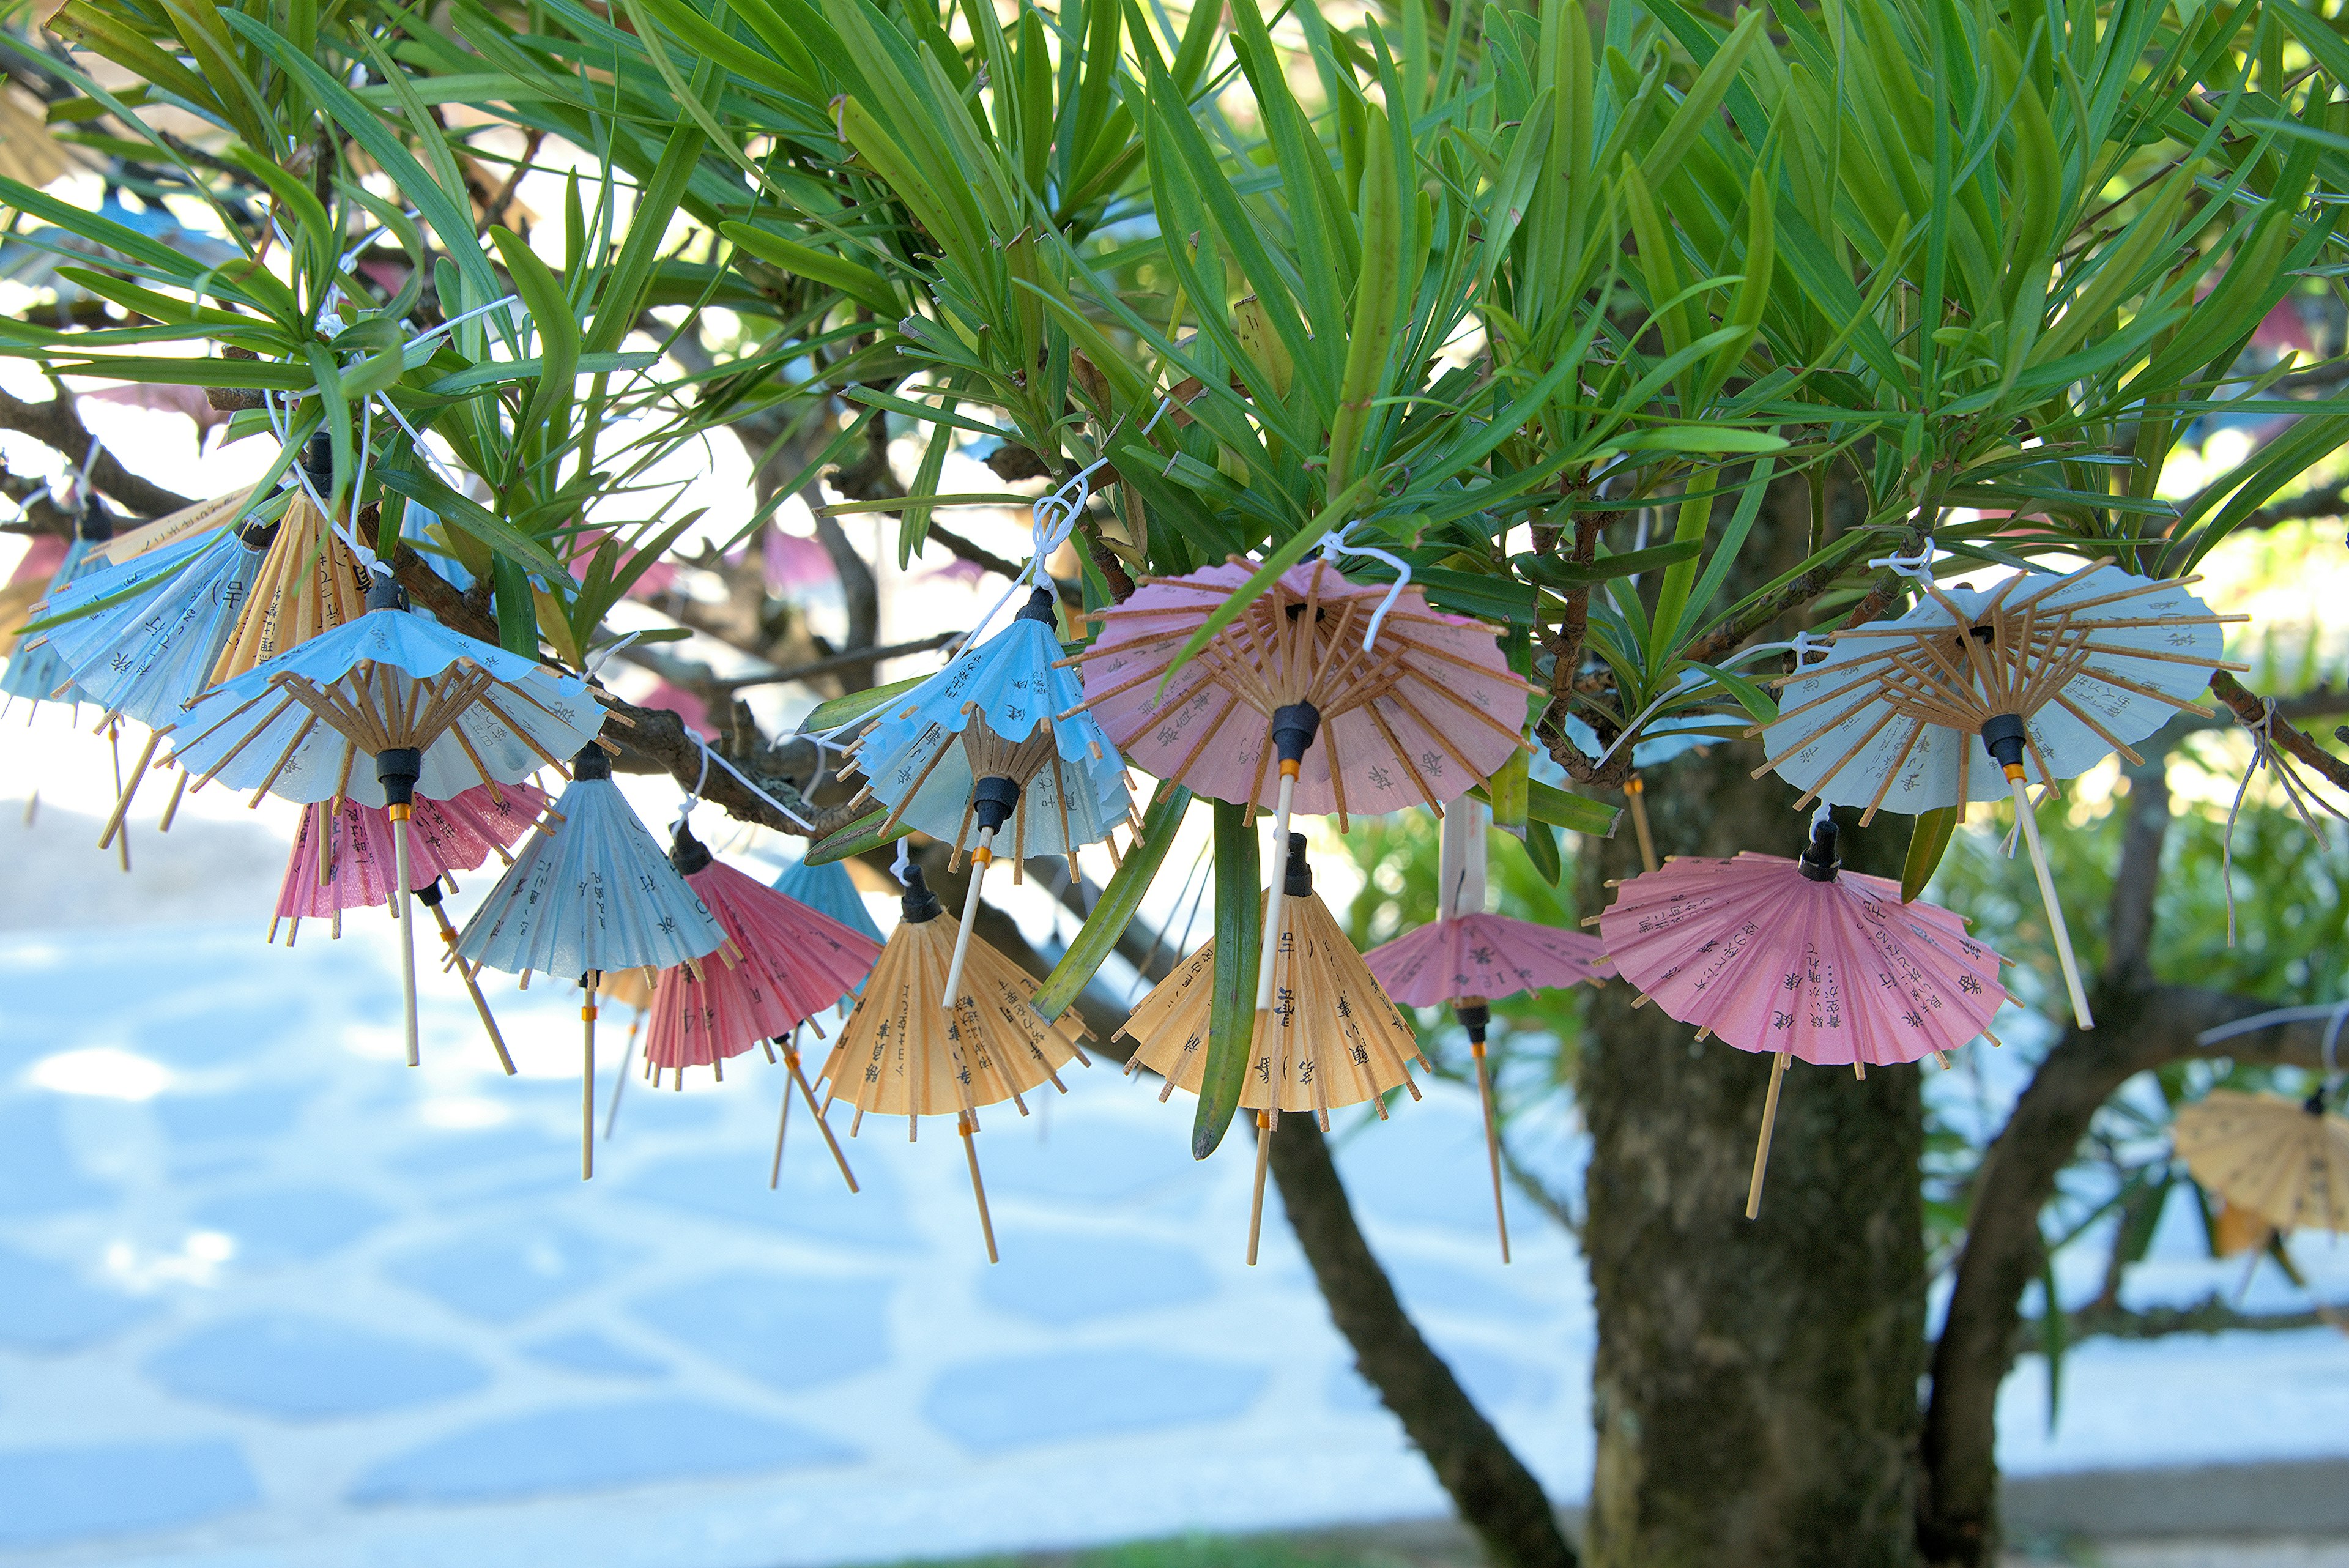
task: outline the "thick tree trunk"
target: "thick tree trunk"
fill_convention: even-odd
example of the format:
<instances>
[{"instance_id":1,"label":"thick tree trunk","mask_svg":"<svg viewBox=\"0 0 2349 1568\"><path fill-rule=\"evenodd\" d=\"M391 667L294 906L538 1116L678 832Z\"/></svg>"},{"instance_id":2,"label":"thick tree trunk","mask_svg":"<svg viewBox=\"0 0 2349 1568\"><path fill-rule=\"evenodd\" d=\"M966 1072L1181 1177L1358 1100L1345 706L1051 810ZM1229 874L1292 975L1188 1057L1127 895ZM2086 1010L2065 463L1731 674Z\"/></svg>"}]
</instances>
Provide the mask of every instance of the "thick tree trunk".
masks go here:
<instances>
[{"instance_id":1,"label":"thick tree trunk","mask_svg":"<svg viewBox=\"0 0 2349 1568\"><path fill-rule=\"evenodd\" d=\"M1913 1563L1926 1279L1919 1179L1922 1131L1918 1067L1876 1069L1861 1083L1847 1070L1791 1064L1785 1081L1758 1221L1743 1214L1771 1059L1707 1042L1616 982L1591 999L1578 1084L1593 1143L1586 1231L1599 1330L1593 1387L1599 1457L1584 1552L1603 1567L1886 1568ZM1734 745L1648 773L1646 797L1660 855L1797 854L1807 834L1786 785L1750 779L1754 748ZM1843 837L1846 867L1895 876L1906 844L1906 819L1887 818ZM1612 897L1601 882L1639 874L1638 854L1629 827L1583 857L1583 907L1596 910Z\"/></svg>"}]
</instances>

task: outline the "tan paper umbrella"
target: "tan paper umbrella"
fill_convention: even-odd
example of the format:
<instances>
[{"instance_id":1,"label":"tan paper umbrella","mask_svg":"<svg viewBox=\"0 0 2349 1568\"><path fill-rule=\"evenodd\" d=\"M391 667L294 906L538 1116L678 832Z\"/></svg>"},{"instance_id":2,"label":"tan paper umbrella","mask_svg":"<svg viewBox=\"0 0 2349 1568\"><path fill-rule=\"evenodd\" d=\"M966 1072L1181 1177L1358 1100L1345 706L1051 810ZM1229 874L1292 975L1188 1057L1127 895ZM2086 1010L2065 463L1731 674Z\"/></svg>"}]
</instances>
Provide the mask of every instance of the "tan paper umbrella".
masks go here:
<instances>
[{"instance_id":1,"label":"tan paper umbrella","mask_svg":"<svg viewBox=\"0 0 2349 1568\"><path fill-rule=\"evenodd\" d=\"M1383 1095L1398 1086L1421 1098L1409 1066L1430 1069L1413 1033L1314 890L1302 834L1291 834L1282 881L1288 929L1274 961L1274 1002L1255 1014L1251 1061L1239 1104L1257 1112L1258 1142L1247 1262L1257 1262L1270 1139L1281 1112L1309 1112L1327 1131L1330 1109L1368 1102L1384 1117ZM1166 1078L1162 1102L1177 1085L1196 1095L1203 1084L1214 989L1214 944L1210 940L1136 1006L1123 1031L1138 1046L1126 1071L1147 1067Z\"/></svg>"},{"instance_id":2,"label":"tan paper umbrella","mask_svg":"<svg viewBox=\"0 0 2349 1568\"><path fill-rule=\"evenodd\" d=\"M260 566L250 595L210 677L216 685L326 630L357 619L366 613L369 582L367 568L305 492L296 489Z\"/></svg>"},{"instance_id":3,"label":"tan paper umbrella","mask_svg":"<svg viewBox=\"0 0 2349 1568\"><path fill-rule=\"evenodd\" d=\"M36 98L12 86L0 84L0 174L37 190L71 171L73 164L47 130L46 109Z\"/></svg>"},{"instance_id":4,"label":"tan paper umbrella","mask_svg":"<svg viewBox=\"0 0 2349 1568\"><path fill-rule=\"evenodd\" d=\"M842 1099L853 1106L852 1137L867 1113L906 1116L910 1142L923 1116L953 1115L962 1137L989 1262L999 1261L975 1146L978 1107L1009 1101L1027 1115L1022 1093L1047 1083L1065 1093L1057 1070L1071 1060L1091 1065L1081 1048L1085 1032L1068 1016L1048 1023L1030 1005L1035 985L1019 968L978 938L968 942L962 971L963 991L946 1007L947 980L957 945L957 928L916 867L907 867L902 914L820 1075L828 1083L825 1107Z\"/></svg>"},{"instance_id":5,"label":"tan paper umbrella","mask_svg":"<svg viewBox=\"0 0 2349 1568\"><path fill-rule=\"evenodd\" d=\"M2256 1215L2280 1231L2313 1226L2338 1232L2349 1230L2349 1119L2326 1110L2322 1089L2302 1101L2220 1089L2178 1112L2173 1131L2177 1150L2198 1182L2232 1206Z\"/></svg>"}]
</instances>

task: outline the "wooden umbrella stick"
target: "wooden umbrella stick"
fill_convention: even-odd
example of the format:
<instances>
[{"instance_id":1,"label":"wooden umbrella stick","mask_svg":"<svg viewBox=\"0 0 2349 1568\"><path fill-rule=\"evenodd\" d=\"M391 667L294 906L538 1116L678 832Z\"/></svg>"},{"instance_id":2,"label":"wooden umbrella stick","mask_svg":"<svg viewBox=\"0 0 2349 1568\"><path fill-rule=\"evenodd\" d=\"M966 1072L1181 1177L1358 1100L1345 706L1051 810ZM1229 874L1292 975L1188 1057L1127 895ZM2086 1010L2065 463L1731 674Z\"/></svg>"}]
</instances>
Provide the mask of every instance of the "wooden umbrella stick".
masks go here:
<instances>
[{"instance_id":1,"label":"wooden umbrella stick","mask_svg":"<svg viewBox=\"0 0 2349 1568\"><path fill-rule=\"evenodd\" d=\"M1000 1262L973 1137L976 1128L976 1118L970 1112L962 1112L957 1118L964 1143L970 1178L990 1263Z\"/></svg>"},{"instance_id":2,"label":"wooden umbrella stick","mask_svg":"<svg viewBox=\"0 0 2349 1568\"><path fill-rule=\"evenodd\" d=\"M1775 1053L1772 1072L1765 1100L1749 1188L1744 1217L1756 1220L1779 1098L1783 1076L1789 1060L1788 1052Z\"/></svg>"},{"instance_id":3,"label":"wooden umbrella stick","mask_svg":"<svg viewBox=\"0 0 2349 1568\"><path fill-rule=\"evenodd\" d=\"M771 1167L770 1191L778 1189L794 1087L794 1084L787 1078L784 1086L772 1160Z\"/></svg>"},{"instance_id":4,"label":"wooden umbrella stick","mask_svg":"<svg viewBox=\"0 0 2349 1568\"><path fill-rule=\"evenodd\" d=\"M1269 1141L1274 1133L1270 1112L1259 1110L1257 1115L1257 1141L1252 1203L1246 1261L1249 1266L1257 1265L1269 1153Z\"/></svg>"},{"instance_id":5,"label":"wooden umbrella stick","mask_svg":"<svg viewBox=\"0 0 2349 1568\"><path fill-rule=\"evenodd\" d=\"M582 976L583 1002L581 1012L583 1028L582 1180L591 1179L593 1175L595 1117L595 1029L597 1012L595 1002L597 973L591 971Z\"/></svg>"},{"instance_id":6,"label":"wooden umbrella stick","mask_svg":"<svg viewBox=\"0 0 2349 1568\"><path fill-rule=\"evenodd\" d=\"M2084 1031L2095 1027L2058 895L2054 884L2023 776L2019 769L2010 771L2011 791L2043 898L2076 1022Z\"/></svg>"},{"instance_id":7,"label":"wooden umbrella stick","mask_svg":"<svg viewBox=\"0 0 2349 1568\"><path fill-rule=\"evenodd\" d=\"M455 967L471 999L504 1073L514 1076L517 1071L482 992L471 969L460 961ZM437 900L431 907L444 942L453 953L460 934Z\"/></svg>"},{"instance_id":8,"label":"wooden umbrella stick","mask_svg":"<svg viewBox=\"0 0 2349 1568\"><path fill-rule=\"evenodd\" d=\"M185 771L181 770L159 826L159 832L169 832L181 802L189 784L189 777Z\"/></svg>"},{"instance_id":9,"label":"wooden umbrella stick","mask_svg":"<svg viewBox=\"0 0 2349 1568\"><path fill-rule=\"evenodd\" d=\"M119 725L109 728L109 735L116 788L125 808L128 802L128 792L124 790L119 755ZM117 821L118 833L109 835L115 837L121 871L127 874L131 870L127 830ZM130 788L135 791L138 777L134 774Z\"/></svg>"},{"instance_id":10,"label":"wooden umbrella stick","mask_svg":"<svg viewBox=\"0 0 2349 1568\"><path fill-rule=\"evenodd\" d=\"M633 1064L637 1039L645 1016L644 1010L639 1009L632 1023L622 1063L616 1076L614 1090L607 1106L602 1134L603 1140L608 1141L612 1135L620 1104L629 1075L628 1068ZM646 1072L652 1072L651 1064L647 1062Z\"/></svg>"},{"instance_id":11,"label":"wooden umbrella stick","mask_svg":"<svg viewBox=\"0 0 2349 1568\"><path fill-rule=\"evenodd\" d=\"M397 915L402 948L402 989L408 1064L413 1067L420 1064L417 1006L416 972L409 887L410 856L408 828L409 807L396 805L389 808L395 854Z\"/></svg>"},{"instance_id":12,"label":"wooden umbrella stick","mask_svg":"<svg viewBox=\"0 0 2349 1568\"><path fill-rule=\"evenodd\" d=\"M850 1190L854 1193L861 1190L841 1147L813 1094L802 1064L799 1054L794 1044L786 1044L784 1051L785 1063L792 1078L817 1120L820 1130Z\"/></svg>"},{"instance_id":13,"label":"wooden umbrella stick","mask_svg":"<svg viewBox=\"0 0 2349 1568\"><path fill-rule=\"evenodd\" d=\"M1271 880L1265 908L1256 1011L1262 1012L1273 1005L1275 961L1284 910L1284 897L1292 802L1299 771L1297 764L1283 763L1277 801ZM1255 1250L1253 1240L1250 1246L1251 1262Z\"/></svg>"},{"instance_id":14,"label":"wooden umbrella stick","mask_svg":"<svg viewBox=\"0 0 2349 1568\"><path fill-rule=\"evenodd\" d=\"M1644 869L1651 873L1659 869L1659 863L1644 803L1644 786L1642 781L1634 776L1626 781L1625 789Z\"/></svg>"},{"instance_id":15,"label":"wooden umbrella stick","mask_svg":"<svg viewBox=\"0 0 2349 1568\"><path fill-rule=\"evenodd\" d=\"M125 817L145 773L149 768L161 738L160 733L151 732L131 774L128 787L120 791L117 806L108 821L97 846L102 849L109 846L118 832L122 828Z\"/></svg>"},{"instance_id":16,"label":"wooden umbrella stick","mask_svg":"<svg viewBox=\"0 0 2349 1568\"><path fill-rule=\"evenodd\" d=\"M992 858L991 846L995 829L982 828L971 857L971 867L965 904L942 997L942 1009L952 1014L956 1010L970 941L972 924L978 910L982 886Z\"/></svg>"},{"instance_id":17,"label":"wooden umbrella stick","mask_svg":"<svg viewBox=\"0 0 2349 1568\"><path fill-rule=\"evenodd\" d=\"M1506 1265L1511 1262L1511 1252L1506 1223L1495 1098L1487 1069L1485 1044L1480 1040L1472 1044L1484 1123L1502 1261Z\"/></svg>"}]
</instances>

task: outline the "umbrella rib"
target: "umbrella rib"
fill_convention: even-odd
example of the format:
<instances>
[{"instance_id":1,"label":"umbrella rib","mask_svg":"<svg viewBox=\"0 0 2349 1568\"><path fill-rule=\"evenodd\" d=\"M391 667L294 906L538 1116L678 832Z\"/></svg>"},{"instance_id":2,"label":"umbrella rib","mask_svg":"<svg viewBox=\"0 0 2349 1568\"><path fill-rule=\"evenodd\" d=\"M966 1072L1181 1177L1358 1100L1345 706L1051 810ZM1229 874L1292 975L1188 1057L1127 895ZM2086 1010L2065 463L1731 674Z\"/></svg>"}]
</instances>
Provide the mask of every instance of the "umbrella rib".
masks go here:
<instances>
[{"instance_id":1,"label":"umbrella rib","mask_svg":"<svg viewBox=\"0 0 2349 1568\"><path fill-rule=\"evenodd\" d=\"M280 691L281 702L261 722L251 729L210 769L196 781L196 788L211 782L248 745L295 704L295 700Z\"/></svg>"},{"instance_id":2,"label":"umbrella rib","mask_svg":"<svg viewBox=\"0 0 2349 1568\"><path fill-rule=\"evenodd\" d=\"M1895 719L1901 716L1897 709L1888 707L1886 711L1866 732L1833 763L1822 772L1817 782L1804 793L1795 804L1797 809L1809 804L1833 784L1837 775Z\"/></svg>"},{"instance_id":3,"label":"umbrella rib","mask_svg":"<svg viewBox=\"0 0 2349 1568\"><path fill-rule=\"evenodd\" d=\"M1889 765L1877 791L1862 812L1862 826L1871 822L1899 771L1923 735L1926 726L1922 720L1912 720L1909 733ZM1967 753L1961 741L1961 762L1960 797L1961 807L1964 797L1965 775Z\"/></svg>"},{"instance_id":4,"label":"umbrella rib","mask_svg":"<svg viewBox=\"0 0 2349 1568\"><path fill-rule=\"evenodd\" d=\"M1368 713L1394 754L1401 763L1423 798L1433 807L1436 798L1410 755L1373 702L1362 710Z\"/></svg>"},{"instance_id":5,"label":"umbrella rib","mask_svg":"<svg viewBox=\"0 0 2349 1568\"><path fill-rule=\"evenodd\" d=\"M1409 713L1412 718L1433 736L1440 746L1456 762L1472 780L1479 779L1478 770L1454 743L1448 735L1427 718L1398 686L1388 694Z\"/></svg>"},{"instance_id":6,"label":"umbrella rib","mask_svg":"<svg viewBox=\"0 0 2349 1568\"><path fill-rule=\"evenodd\" d=\"M255 790L254 805L271 789L283 771L291 761L295 752L317 722L317 715L314 712L306 715L271 769Z\"/></svg>"}]
</instances>

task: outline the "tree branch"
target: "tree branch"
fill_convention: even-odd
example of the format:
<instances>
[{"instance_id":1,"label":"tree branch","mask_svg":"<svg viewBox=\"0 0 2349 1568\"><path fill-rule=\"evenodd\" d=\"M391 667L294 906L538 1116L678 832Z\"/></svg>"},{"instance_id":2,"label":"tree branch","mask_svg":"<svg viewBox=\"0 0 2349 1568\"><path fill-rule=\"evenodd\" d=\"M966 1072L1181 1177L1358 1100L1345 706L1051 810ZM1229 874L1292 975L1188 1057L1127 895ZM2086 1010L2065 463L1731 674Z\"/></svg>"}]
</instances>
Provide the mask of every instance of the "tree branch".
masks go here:
<instances>
[{"instance_id":1,"label":"tree branch","mask_svg":"<svg viewBox=\"0 0 2349 1568\"><path fill-rule=\"evenodd\" d=\"M2017 1344L2023 1292L2040 1273L2043 1244L2038 1218L2099 1106L2130 1076L2181 1059L2223 1057L2248 1064L2317 1066L2321 1058L2322 1023L2275 1025L2205 1048L2199 1034L2270 1009L2270 1002L2183 985L2120 990L2100 983L2095 1004L2101 1025L2091 1033L2070 1028L2037 1069L2008 1123L1986 1153L1973 1191L1971 1223L1932 1365L1931 1392L1923 1437L1924 1484L1920 1500L1920 1543L1930 1564L1985 1568L1996 1561L1995 1402Z\"/></svg>"},{"instance_id":2,"label":"tree branch","mask_svg":"<svg viewBox=\"0 0 2349 1568\"><path fill-rule=\"evenodd\" d=\"M47 403L28 403L0 390L0 426L31 437L60 453L73 469L78 472L92 438L70 394L62 390ZM129 512L141 517L155 517L192 505L194 502L124 469L112 452L101 445L90 468L89 483L97 490L115 498Z\"/></svg>"},{"instance_id":3,"label":"tree branch","mask_svg":"<svg viewBox=\"0 0 2349 1568\"><path fill-rule=\"evenodd\" d=\"M2271 735L2277 745L2344 791L2349 791L2349 763L2327 752L2294 725L2282 721L2282 704L2279 701L2277 721L2271 728ZM2223 701L2245 727L2257 727L2265 717L2264 700L2242 686L2230 671L2214 671L2209 688Z\"/></svg>"},{"instance_id":4,"label":"tree branch","mask_svg":"<svg viewBox=\"0 0 2349 1568\"><path fill-rule=\"evenodd\" d=\"M1286 1116L1270 1136L1270 1162L1284 1207L1336 1325L1354 1350L1359 1368L1425 1456L1466 1522L1475 1529L1495 1568L1573 1568L1577 1562L1543 1489L1459 1386L1449 1366L1433 1351L1404 1311L1385 1272L1359 1230L1324 1137L1310 1115Z\"/></svg>"}]
</instances>

